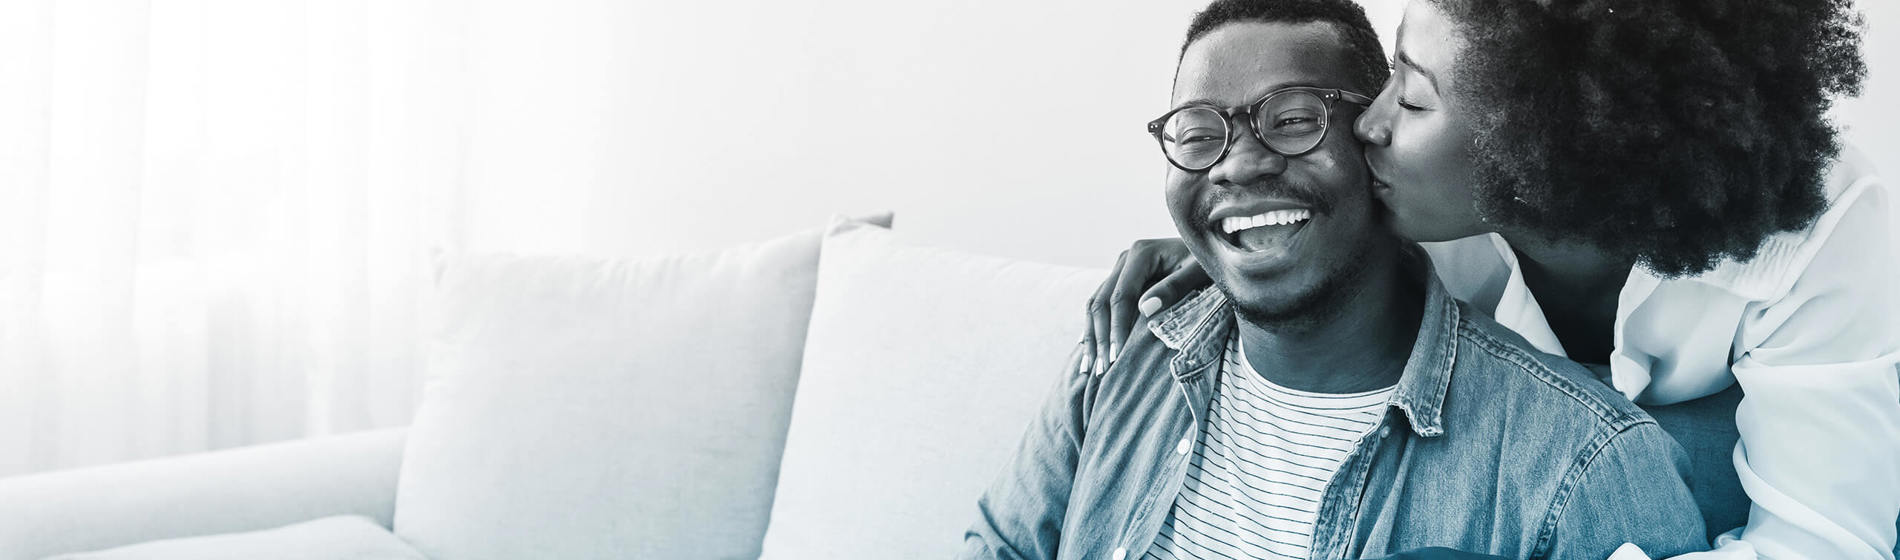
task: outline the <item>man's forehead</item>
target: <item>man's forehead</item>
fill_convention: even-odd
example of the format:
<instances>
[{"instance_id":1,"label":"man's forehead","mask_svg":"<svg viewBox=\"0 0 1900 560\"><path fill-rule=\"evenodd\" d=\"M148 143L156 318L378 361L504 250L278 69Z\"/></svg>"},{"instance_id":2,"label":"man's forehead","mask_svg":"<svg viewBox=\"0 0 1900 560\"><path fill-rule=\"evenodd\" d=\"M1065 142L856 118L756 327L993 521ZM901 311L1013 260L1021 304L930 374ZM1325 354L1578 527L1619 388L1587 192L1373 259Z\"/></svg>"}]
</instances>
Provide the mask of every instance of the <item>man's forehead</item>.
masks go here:
<instances>
[{"instance_id":1,"label":"man's forehead","mask_svg":"<svg viewBox=\"0 0 1900 560\"><path fill-rule=\"evenodd\" d=\"M1293 23L1240 22L1221 26L1200 37L1185 50L1176 77L1173 98L1175 106L1196 101L1228 105L1246 103L1271 90L1295 85L1350 88L1354 77L1345 58L1346 44L1333 24L1322 22Z\"/></svg>"}]
</instances>

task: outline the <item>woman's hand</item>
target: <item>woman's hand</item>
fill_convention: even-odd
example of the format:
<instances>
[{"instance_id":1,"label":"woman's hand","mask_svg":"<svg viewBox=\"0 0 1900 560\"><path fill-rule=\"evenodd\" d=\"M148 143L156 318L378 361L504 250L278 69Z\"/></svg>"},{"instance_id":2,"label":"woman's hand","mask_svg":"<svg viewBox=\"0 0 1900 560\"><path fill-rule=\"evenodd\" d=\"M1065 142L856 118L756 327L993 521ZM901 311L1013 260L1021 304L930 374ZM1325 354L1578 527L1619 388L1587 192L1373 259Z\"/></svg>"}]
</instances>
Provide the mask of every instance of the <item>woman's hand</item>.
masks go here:
<instances>
[{"instance_id":1,"label":"woman's hand","mask_svg":"<svg viewBox=\"0 0 1900 560\"><path fill-rule=\"evenodd\" d=\"M1179 238L1139 240L1121 254L1109 276L1089 301L1086 315L1087 323L1075 365L1078 372L1100 374L1116 359L1137 323L1155 312L1177 302L1187 294L1211 284L1210 279Z\"/></svg>"}]
</instances>

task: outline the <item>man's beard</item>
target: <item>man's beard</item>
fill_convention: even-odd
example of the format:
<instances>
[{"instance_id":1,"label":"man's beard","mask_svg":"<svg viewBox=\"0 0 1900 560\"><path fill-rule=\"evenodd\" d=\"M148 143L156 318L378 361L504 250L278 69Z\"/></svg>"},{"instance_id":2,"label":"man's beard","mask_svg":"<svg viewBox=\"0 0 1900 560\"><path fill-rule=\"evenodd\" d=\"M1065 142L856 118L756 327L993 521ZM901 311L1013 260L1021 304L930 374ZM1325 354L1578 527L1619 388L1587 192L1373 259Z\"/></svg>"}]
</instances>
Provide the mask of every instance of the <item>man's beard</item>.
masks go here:
<instances>
[{"instance_id":1,"label":"man's beard","mask_svg":"<svg viewBox=\"0 0 1900 560\"><path fill-rule=\"evenodd\" d=\"M1250 302L1231 299L1239 318L1268 332L1285 333L1303 332L1335 318L1346 303L1356 296L1364 287L1356 281L1365 274L1366 265L1361 261L1347 262L1334 274L1329 275L1315 288L1288 300L1269 302Z\"/></svg>"}]
</instances>

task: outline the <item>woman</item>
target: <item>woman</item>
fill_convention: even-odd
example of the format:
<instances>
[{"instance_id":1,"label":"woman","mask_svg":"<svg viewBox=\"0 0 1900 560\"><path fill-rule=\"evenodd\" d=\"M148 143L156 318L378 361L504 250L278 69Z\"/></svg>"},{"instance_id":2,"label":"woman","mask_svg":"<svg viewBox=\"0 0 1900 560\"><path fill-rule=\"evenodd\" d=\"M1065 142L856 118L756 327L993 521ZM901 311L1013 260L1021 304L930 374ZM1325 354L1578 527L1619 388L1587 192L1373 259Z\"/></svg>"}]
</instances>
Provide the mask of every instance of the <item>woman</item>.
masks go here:
<instances>
[{"instance_id":1,"label":"woman","mask_svg":"<svg viewBox=\"0 0 1900 560\"><path fill-rule=\"evenodd\" d=\"M1888 191L1854 153L1842 154L1826 114L1831 96L1856 94L1866 69L1859 56L1859 23L1847 0L1412 0L1399 33L1393 77L1356 124L1390 228L1427 246L1448 289L1542 349L1589 364L1622 393L1644 405L1678 404L1740 386L1734 466L1753 506L1746 525L1717 538L1717 558L1893 558L1896 516L1900 516L1900 318L1892 258L1896 255ZM1148 314L1209 283L1178 240L1137 241L1093 300L1080 370L1102 373L1142 314ZM1144 283L1172 272L1144 293Z\"/></svg>"}]
</instances>

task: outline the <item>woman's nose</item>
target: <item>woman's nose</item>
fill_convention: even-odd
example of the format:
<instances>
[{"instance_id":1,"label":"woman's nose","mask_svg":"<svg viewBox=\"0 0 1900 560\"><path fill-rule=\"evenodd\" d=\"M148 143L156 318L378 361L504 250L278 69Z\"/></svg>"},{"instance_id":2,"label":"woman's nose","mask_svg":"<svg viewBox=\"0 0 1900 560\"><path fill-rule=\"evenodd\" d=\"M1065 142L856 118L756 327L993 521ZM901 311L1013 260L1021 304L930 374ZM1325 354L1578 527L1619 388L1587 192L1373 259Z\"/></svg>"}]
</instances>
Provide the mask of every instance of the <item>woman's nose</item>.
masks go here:
<instances>
[{"instance_id":1,"label":"woman's nose","mask_svg":"<svg viewBox=\"0 0 1900 560\"><path fill-rule=\"evenodd\" d=\"M1373 100L1354 122L1354 134L1361 142L1369 145L1388 146L1391 139L1391 123L1396 107L1395 79L1389 78Z\"/></svg>"},{"instance_id":2,"label":"woman's nose","mask_svg":"<svg viewBox=\"0 0 1900 560\"><path fill-rule=\"evenodd\" d=\"M1373 145L1386 146L1390 143L1391 133L1389 124L1391 102L1383 94L1357 118L1353 126L1355 135L1362 143Z\"/></svg>"}]
</instances>

